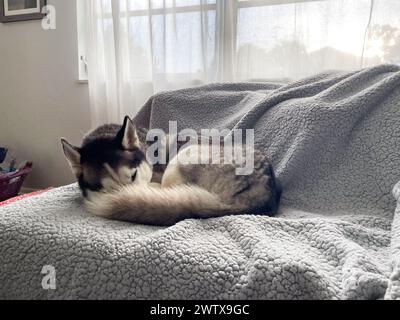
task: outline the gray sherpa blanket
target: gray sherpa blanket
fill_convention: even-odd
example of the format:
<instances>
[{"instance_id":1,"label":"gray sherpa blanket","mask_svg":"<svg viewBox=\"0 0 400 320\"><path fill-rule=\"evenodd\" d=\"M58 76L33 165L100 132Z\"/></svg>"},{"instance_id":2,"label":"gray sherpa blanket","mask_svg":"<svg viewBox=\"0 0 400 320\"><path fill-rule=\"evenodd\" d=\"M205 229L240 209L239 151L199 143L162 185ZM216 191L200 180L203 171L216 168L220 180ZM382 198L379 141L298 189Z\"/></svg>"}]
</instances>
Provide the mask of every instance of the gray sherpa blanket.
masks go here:
<instances>
[{"instance_id":1,"label":"gray sherpa blanket","mask_svg":"<svg viewBox=\"0 0 400 320\"><path fill-rule=\"evenodd\" d=\"M400 201L400 186L394 187L400 179L400 70L397 66L384 65L351 73L333 72L318 75L287 85L268 83L219 84L158 94L150 99L136 118L136 123L151 128L168 129L168 121L176 120L180 129L187 128L255 128L256 147L263 150L271 159L284 190L280 211L277 217L239 215L206 220L186 220L166 229L105 220L87 214L82 207L82 200L76 185L68 186L0 208L0 298L81 299L389 299L400 298L400 208L396 212L396 198ZM43 290L41 269L46 265L54 266L56 273L56 290Z\"/></svg>"}]
</instances>

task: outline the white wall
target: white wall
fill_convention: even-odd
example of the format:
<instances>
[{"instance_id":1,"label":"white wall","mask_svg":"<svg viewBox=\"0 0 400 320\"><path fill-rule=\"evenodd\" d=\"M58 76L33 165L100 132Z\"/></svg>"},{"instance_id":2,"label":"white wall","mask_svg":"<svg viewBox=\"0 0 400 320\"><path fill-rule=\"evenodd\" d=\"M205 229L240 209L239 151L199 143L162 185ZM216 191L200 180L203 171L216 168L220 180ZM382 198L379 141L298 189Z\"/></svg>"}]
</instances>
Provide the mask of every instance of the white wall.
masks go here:
<instances>
[{"instance_id":1,"label":"white wall","mask_svg":"<svg viewBox=\"0 0 400 320\"><path fill-rule=\"evenodd\" d=\"M55 6L57 11L57 29L46 31L41 28L41 21L31 21L0 24L0 144L6 144L13 147L20 159L32 160L34 164L34 171L25 183L25 187L32 188L39 188L63 185L73 181L73 177L63 156L60 145L59 138L64 136L74 143L79 144L82 136L90 127L88 85L77 83L78 67L76 17L76 0L49 0L48 3Z\"/></svg>"}]
</instances>

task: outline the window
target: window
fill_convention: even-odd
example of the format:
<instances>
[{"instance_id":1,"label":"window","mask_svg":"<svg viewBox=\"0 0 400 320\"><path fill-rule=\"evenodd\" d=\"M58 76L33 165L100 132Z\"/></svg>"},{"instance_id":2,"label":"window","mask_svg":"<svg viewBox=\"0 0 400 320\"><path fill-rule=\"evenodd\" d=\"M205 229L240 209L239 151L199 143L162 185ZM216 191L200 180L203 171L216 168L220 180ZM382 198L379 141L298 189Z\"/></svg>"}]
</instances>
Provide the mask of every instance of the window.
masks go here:
<instances>
[{"instance_id":1,"label":"window","mask_svg":"<svg viewBox=\"0 0 400 320\"><path fill-rule=\"evenodd\" d=\"M121 110L141 106L152 94L160 91L204 84L212 82L271 80L287 81L301 78L326 70L334 69L353 70L382 63L400 63L400 1L396 0L146 0L78 0L78 7L80 74L83 79L88 68L92 91L96 90L97 99L105 104L116 103Z\"/></svg>"}]
</instances>

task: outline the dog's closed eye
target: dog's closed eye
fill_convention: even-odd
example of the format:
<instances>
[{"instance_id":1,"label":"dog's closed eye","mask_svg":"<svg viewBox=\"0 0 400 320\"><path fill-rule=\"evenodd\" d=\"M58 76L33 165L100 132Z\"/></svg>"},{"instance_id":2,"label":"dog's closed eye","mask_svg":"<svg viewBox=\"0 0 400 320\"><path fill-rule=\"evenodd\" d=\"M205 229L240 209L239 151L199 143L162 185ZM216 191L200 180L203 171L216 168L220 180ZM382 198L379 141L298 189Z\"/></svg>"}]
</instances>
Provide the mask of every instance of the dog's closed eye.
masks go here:
<instances>
[{"instance_id":1,"label":"dog's closed eye","mask_svg":"<svg viewBox=\"0 0 400 320\"><path fill-rule=\"evenodd\" d=\"M132 176L131 179L132 182L134 182L137 176L137 169Z\"/></svg>"}]
</instances>

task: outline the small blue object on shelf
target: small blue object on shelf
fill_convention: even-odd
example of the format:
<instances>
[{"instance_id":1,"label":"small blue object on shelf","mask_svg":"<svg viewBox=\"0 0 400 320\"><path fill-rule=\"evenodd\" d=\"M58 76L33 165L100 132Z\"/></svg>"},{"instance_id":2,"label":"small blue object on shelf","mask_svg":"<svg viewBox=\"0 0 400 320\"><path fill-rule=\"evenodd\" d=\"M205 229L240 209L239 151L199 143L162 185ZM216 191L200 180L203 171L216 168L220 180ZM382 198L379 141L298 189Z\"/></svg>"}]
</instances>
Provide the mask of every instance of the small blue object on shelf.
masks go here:
<instances>
[{"instance_id":1,"label":"small blue object on shelf","mask_svg":"<svg viewBox=\"0 0 400 320\"><path fill-rule=\"evenodd\" d=\"M6 157L8 150L8 149L1 147L0 148L0 164L3 163Z\"/></svg>"},{"instance_id":2,"label":"small blue object on shelf","mask_svg":"<svg viewBox=\"0 0 400 320\"><path fill-rule=\"evenodd\" d=\"M8 149L0 146L0 174L4 174L16 172L17 170L16 165L16 161L15 157L10 157L10 154ZM9 158L7 161L7 153Z\"/></svg>"}]
</instances>

